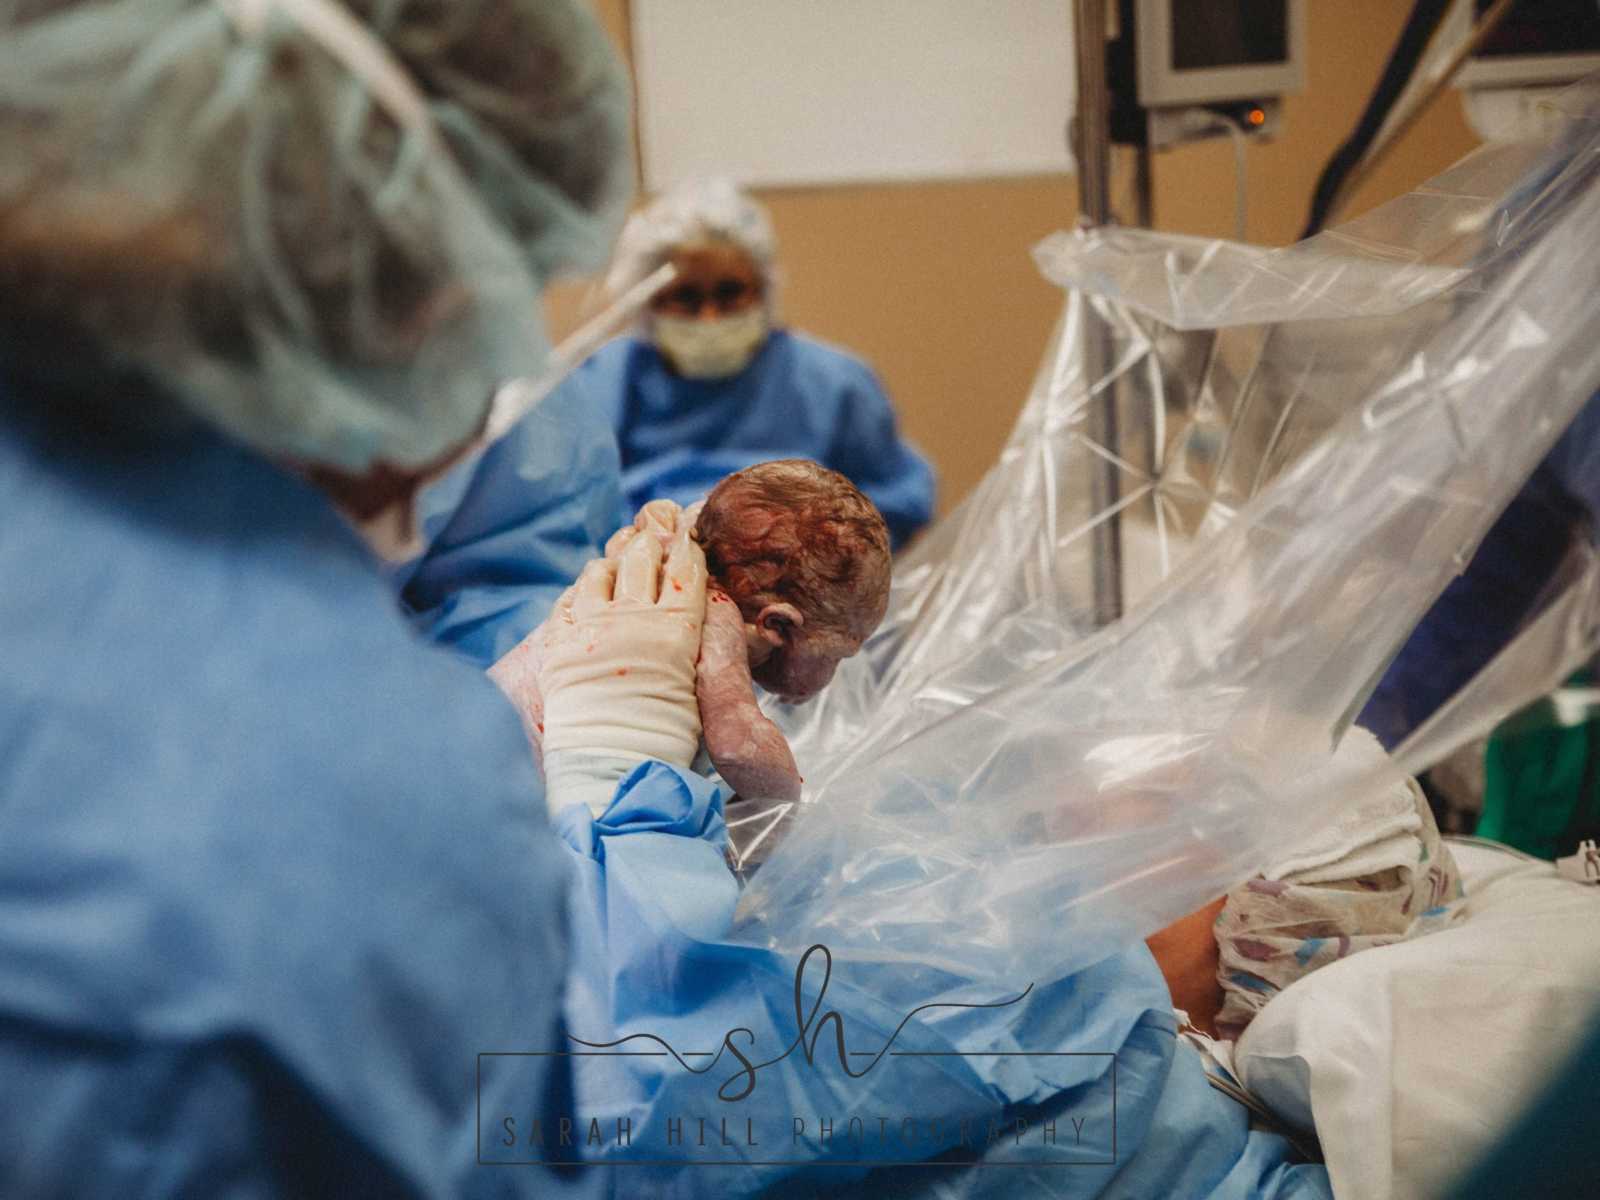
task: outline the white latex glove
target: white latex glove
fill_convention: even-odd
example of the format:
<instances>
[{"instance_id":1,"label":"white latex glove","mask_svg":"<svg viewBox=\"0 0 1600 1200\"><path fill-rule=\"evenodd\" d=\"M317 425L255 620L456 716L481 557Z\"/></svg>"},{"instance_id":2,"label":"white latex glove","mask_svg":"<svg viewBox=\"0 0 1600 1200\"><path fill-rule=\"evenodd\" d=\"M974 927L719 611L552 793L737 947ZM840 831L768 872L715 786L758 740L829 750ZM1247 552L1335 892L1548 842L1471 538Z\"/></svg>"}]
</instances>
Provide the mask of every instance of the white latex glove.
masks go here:
<instances>
[{"instance_id":1,"label":"white latex glove","mask_svg":"<svg viewBox=\"0 0 1600 1200\"><path fill-rule=\"evenodd\" d=\"M620 529L609 538L604 549L604 557L617 559L636 533L645 532L656 536L666 548L685 523L691 531L703 504L702 500L685 510L669 499L657 499L647 503L637 513L633 523Z\"/></svg>"},{"instance_id":2,"label":"white latex glove","mask_svg":"<svg viewBox=\"0 0 1600 1200\"><path fill-rule=\"evenodd\" d=\"M677 525L666 548L655 527L636 530L615 557L592 560L540 629L537 678L543 705L542 746L552 804L570 802L558 786L580 760L602 759L630 764L650 758L687 768L695 757L702 733L694 683L706 602L705 557L674 510L669 516Z\"/></svg>"},{"instance_id":3,"label":"white latex glove","mask_svg":"<svg viewBox=\"0 0 1600 1200\"><path fill-rule=\"evenodd\" d=\"M539 680L542 671L546 629L543 623L488 669L488 674L513 703L522 719L536 762L542 758L544 734L544 703ZM637 514L632 523L619 529L605 544L604 558L619 559L627 546L639 532L647 533L659 540L665 552L669 552L682 520L691 528L703 504L702 500L685 511L670 499L650 501ZM555 607L571 609L570 588Z\"/></svg>"}]
</instances>

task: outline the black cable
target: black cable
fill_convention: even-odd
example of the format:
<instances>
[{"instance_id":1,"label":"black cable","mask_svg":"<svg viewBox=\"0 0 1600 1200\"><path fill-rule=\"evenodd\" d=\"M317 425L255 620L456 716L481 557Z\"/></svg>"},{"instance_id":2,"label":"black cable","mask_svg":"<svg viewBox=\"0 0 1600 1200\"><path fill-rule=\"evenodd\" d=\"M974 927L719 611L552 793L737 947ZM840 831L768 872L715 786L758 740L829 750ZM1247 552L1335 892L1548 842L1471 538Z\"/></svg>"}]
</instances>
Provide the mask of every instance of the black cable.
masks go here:
<instances>
[{"instance_id":1,"label":"black cable","mask_svg":"<svg viewBox=\"0 0 1600 1200\"><path fill-rule=\"evenodd\" d=\"M1379 80L1354 131L1329 159L1319 178L1307 223L1301 235L1302 241L1320 231L1343 181L1365 155L1394 105L1415 72L1426 49L1453 0L1417 0Z\"/></svg>"}]
</instances>

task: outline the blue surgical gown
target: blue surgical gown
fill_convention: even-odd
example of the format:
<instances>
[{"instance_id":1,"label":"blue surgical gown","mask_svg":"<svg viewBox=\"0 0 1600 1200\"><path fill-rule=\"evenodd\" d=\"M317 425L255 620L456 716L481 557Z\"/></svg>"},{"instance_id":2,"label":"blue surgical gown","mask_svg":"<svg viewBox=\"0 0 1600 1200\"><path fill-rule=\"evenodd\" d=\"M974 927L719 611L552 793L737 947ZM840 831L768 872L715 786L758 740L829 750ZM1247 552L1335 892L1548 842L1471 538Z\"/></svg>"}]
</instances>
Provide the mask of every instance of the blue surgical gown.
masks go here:
<instances>
[{"instance_id":1,"label":"blue surgical gown","mask_svg":"<svg viewBox=\"0 0 1600 1200\"><path fill-rule=\"evenodd\" d=\"M880 943L870 928L841 947L824 984L819 958L800 976L798 956L770 948L760 926L736 936L737 887L722 858L726 836L718 788L704 778L658 763L644 763L623 781L611 806L597 819L577 804L555 817L574 869L573 968L567 995L569 1033L590 1045L574 1062L577 1079L570 1120L587 1157L615 1164L620 1193L633 1197L784 1195L1011 1197L1330 1198L1325 1168L1293 1162L1283 1138L1252 1129L1247 1110L1208 1085L1198 1055L1179 1041L1167 991L1149 951L1141 944L1070 976L1029 980L953 979L940 967L939 928L899 926ZM540 1158L556 1140L549 1113L537 1127L527 1110L485 1110L484 1158L508 1164ZM1031 982L1023 998L998 1008L918 1008L934 994L983 1003L1017 995ZM813 1046L747 1074L739 1063L777 1059L802 1031ZM953 1136L963 1118L971 1123L973 1139L962 1149ZM949 1146L943 1165L927 1165L934 1143ZM485 1065L485 1078L514 1061L498 1058ZM889 1043L894 1057L863 1062ZM1006 1134L990 1141L990 1121Z\"/></svg>"},{"instance_id":2,"label":"blue surgical gown","mask_svg":"<svg viewBox=\"0 0 1600 1200\"><path fill-rule=\"evenodd\" d=\"M418 495L418 518L427 549L418 558L389 572L403 604L421 634L486 669L541 623L560 593L574 580L586 561L601 554L607 538L634 515L623 502L615 437L604 413L577 391L558 389L481 457L458 466Z\"/></svg>"},{"instance_id":3,"label":"blue surgical gown","mask_svg":"<svg viewBox=\"0 0 1600 1200\"><path fill-rule=\"evenodd\" d=\"M931 519L934 510L935 480L928 462L901 438L891 404L871 369L856 357L804 335L782 330L774 331L745 370L722 380L688 380L674 373L651 343L625 337L607 344L581 366L557 393L578 393L611 420L619 445L627 498L634 508L661 496L686 504L700 497L724 475L763 460L786 457L810 458L849 477L881 510L897 548Z\"/></svg>"},{"instance_id":4,"label":"blue surgical gown","mask_svg":"<svg viewBox=\"0 0 1600 1200\"><path fill-rule=\"evenodd\" d=\"M1380 679L1358 720L1392 750L1467 685L1534 615L1579 542L1600 534L1600 398L1592 397L1481 540L1463 572L1453 579L1423 617Z\"/></svg>"},{"instance_id":5,"label":"blue surgical gown","mask_svg":"<svg viewBox=\"0 0 1600 1200\"><path fill-rule=\"evenodd\" d=\"M12 386L0 400L0 663L0 1188L6 1195L689 1195L790 1186L874 1194L1004 1195L1015 1184L1065 1195L1150 1194L1173 1181L1186 1196L1326 1195L1325 1174L1289 1165L1279 1139L1249 1131L1242 1110L1204 1086L1197 1062L1174 1042L1158 974L1142 947L1065 980L1043 980L1013 1027L978 1018L959 1030L964 1042L1094 1051L1089 1058L932 1062L921 1079L888 1068L859 1080L811 1068L767 1080L745 1113L763 1120L863 1110L1035 1119L1079 1101L1106 1105L1106 1052L1117 1054L1115 1160L1100 1168L1039 1163L868 1174L843 1143L799 1149L829 1167L642 1165L663 1118L719 1111L704 1078L561 1057L569 1029L593 1040L651 1028L694 1050L739 1023L781 1037L791 964L774 951L727 941L736 891L721 855L720 796L707 780L654 763L632 773L601 820L568 808L553 838L516 716L471 663L420 643L370 555L316 491L204 429L87 431L83 414ZM852 1030L886 1032L928 981L891 962L853 964L830 1003ZM636 1119L639 1142L556 1140L554 1122L564 1115ZM912 1029L903 1045L938 1047L945 1033ZM553 1136L531 1149L525 1135L540 1116ZM119 385L118 403L137 411L139 394Z\"/></svg>"},{"instance_id":6,"label":"blue surgical gown","mask_svg":"<svg viewBox=\"0 0 1600 1200\"><path fill-rule=\"evenodd\" d=\"M195 427L152 436L131 428L88 429L91 415L15 379L0 381L0 950L0 1193L8 1196L593 1195L608 1189L604 1173L477 1165L477 1054L554 1040L570 950L563 914L569 879L516 715L478 669L417 639L367 550L317 492L254 455ZM483 1103L561 1109L572 1083L564 1060L524 1058L484 1083ZM118 380L115 405L136 411L146 400Z\"/></svg>"}]
</instances>

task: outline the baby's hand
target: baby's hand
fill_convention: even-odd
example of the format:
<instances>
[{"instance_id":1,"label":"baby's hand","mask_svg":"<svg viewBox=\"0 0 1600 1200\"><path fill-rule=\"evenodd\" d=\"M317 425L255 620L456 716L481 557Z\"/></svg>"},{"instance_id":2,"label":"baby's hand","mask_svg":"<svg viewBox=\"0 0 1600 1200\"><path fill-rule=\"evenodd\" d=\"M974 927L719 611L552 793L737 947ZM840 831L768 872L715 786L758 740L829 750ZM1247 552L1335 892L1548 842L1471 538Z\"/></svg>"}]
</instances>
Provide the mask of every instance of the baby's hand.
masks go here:
<instances>
[{"instance_id":1,"label":"baby's hand","mask_svg":"<svg viewBox=\"0 0 1600 1200\"><path fill-rule=\"evenodd\" d=\"M799 799L802 781L784 735L758 708L750 672L744 620L734 600L714 586L707 590L707 603L696 682L696 691L707 752L721 777L742 797L791 801Z\"/></svg>"}]
</instances>

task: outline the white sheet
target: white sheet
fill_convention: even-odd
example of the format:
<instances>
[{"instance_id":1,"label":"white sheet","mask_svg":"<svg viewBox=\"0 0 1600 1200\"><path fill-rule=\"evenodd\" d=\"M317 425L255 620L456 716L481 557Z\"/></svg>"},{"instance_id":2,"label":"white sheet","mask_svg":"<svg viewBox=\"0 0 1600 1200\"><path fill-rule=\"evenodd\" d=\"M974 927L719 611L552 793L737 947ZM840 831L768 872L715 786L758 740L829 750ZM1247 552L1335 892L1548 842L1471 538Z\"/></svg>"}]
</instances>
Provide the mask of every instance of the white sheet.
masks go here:
<instances>
[{"instance_id":1,"label":"white sheet","mask_svg":"<svg viewBox=\"0 0 1600 1200\"><path fill-rule=\"evenodd\" d=\"M1467 917L1458 926L1415 941L1374 949L1332 965L1288 987L1258 1014L1233 1052L1236 1070L1243 1084L1283 1118L1318 1132L1336 1195L1354 1200L1432 1196L1498 1138L1600 1012L1600 890L1560 879L1552 866L1478 844L1450 840L1467 887Z\"/></svg>"}]
</instances>

